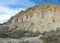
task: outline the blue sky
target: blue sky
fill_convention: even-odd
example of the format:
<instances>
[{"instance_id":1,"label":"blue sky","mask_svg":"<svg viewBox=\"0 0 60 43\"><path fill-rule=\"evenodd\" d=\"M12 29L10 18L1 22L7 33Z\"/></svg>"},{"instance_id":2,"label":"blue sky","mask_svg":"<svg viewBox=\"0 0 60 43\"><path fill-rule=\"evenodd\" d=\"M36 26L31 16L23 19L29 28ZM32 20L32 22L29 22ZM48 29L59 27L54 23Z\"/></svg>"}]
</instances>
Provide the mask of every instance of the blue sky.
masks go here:
<instances>
[{"instance_id":1,"label":"blue sky","mask_svg":"<svg viewBox=\"0 0 60 43\"><path fill-rule=\"evenodd\" d=\"M28 8L38 4L53 4L60 5L60 0L0 0L0 23L6 22L8 20L13 16L17 14L16 13L20 12L22 10L26 10Z\"/></svg>"}]
</instances>

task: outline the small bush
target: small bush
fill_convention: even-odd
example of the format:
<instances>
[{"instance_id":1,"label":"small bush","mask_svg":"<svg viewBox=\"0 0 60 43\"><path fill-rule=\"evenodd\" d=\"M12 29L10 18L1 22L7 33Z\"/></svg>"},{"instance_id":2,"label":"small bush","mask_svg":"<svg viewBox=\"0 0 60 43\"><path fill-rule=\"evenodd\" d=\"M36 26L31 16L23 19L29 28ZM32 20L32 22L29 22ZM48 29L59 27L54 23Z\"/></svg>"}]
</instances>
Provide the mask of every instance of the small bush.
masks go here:
<instances>
[{"instance_id":1,"label":"small bush","mask_svg":"<svg viewBox=\"0 0 60 43\"><path fill-rule=\"evenodd\" d=\"M22 40L24 41L18 43L29 43L28 39L27 41Z\"/></svg>"},{"instance_id":2,"label":"small bush","mask_svg":"<svg viewBox=\"0 0 60 43\"><path fill-rule=\"evenodd\" d=\"M42 33L42 36L39 38L41 39L45 42L43 43L60 43L60 27L58 30L49 32Z\"/></svg>"},{"instance_id":3,"label":"small bush","mask_svg":"<svg viewBox=\"0 0 60 43\"><path fill-rule=\"evenodd\" d=\"M39 35L41 33L35 33L31 31L21 30L0 30L0 37L5 38L15 38L28 37L34 37Z\"/></svg>"}]
</instances>

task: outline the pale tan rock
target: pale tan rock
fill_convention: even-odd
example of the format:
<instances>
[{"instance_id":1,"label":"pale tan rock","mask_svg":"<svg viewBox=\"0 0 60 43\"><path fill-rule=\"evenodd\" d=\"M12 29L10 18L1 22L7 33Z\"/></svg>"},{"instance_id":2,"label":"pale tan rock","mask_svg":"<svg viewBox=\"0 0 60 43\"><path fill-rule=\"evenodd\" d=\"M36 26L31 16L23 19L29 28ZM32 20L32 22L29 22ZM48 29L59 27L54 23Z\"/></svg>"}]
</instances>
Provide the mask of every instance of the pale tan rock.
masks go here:
<instances>
[{"instance_id":1,"label":"pale tan rock","mask_svg":"<svg viewBox=\"0 0 60 43\"><path fill-rule=\"evenodd\" d=\"M44 5L37 5L33 7L26 10L27 11L22 11L17 14L17 15L12 18L5 24L2 26L9 27L9 29L16 29L17 30L21 29L25 30L23 29L30 31L36 32L37 31L42 32L47 31L47 32L52 30L56 30L56 28L60 28L60 6L55 5L51 5L48 4Z\"/></svg>"}]
</instances>

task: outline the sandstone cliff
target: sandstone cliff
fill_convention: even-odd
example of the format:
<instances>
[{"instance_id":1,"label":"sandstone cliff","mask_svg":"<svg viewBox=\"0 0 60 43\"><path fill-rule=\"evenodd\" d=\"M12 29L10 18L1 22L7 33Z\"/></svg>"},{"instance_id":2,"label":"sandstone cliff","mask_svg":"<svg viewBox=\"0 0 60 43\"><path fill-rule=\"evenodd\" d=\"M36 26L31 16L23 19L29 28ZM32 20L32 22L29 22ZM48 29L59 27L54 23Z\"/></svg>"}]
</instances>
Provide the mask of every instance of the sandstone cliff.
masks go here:
<instances>
[{"instance_id":1,"label":"sandstone cliff","mask_svg":"<svg viewBox=\"0 0 60 43\"><path fill-rule=\"evenodd\" d=\"M37 5L26 10L27 11L22 11L17 14L17 15L13 17L8 21L5 23L1 25L0 24L0 28L8 29L11 30L11 29L14 30L19 30L19 29L31 31L36 32L37 31L42 32L47 31L56 30L56 28L60 28L60 6L54 5L46 4L44 5Z\"/></svg>"}]
</instances>

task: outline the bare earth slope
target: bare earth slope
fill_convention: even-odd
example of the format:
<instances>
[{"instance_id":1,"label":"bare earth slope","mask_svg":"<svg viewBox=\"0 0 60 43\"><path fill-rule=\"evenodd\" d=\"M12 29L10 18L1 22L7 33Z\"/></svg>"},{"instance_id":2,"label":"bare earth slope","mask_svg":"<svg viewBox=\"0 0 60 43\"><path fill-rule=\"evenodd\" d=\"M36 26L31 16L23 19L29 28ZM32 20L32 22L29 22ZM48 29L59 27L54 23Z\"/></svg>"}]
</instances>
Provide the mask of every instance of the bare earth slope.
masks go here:
<instances>
[{"instance_id":1,"label":"bare earth slope","mask_svg":"<svg viewBox=\"0 0 60 43\"><path fill-rule=\"evenodd\" d=\"M37 31L42 32L46 31L57 30L55 29L60 27L60 6L53 5L47 4L43 5L37 5L33 7L26 10L27 11L22 11L17 14L17 15L13 17L7 22L1 25L0 24L0 28L11 29L9 30L13 29L12 30L14 29L19 30L19 29L32 31L35 32Z\"/></svg>"}]
</instances>

